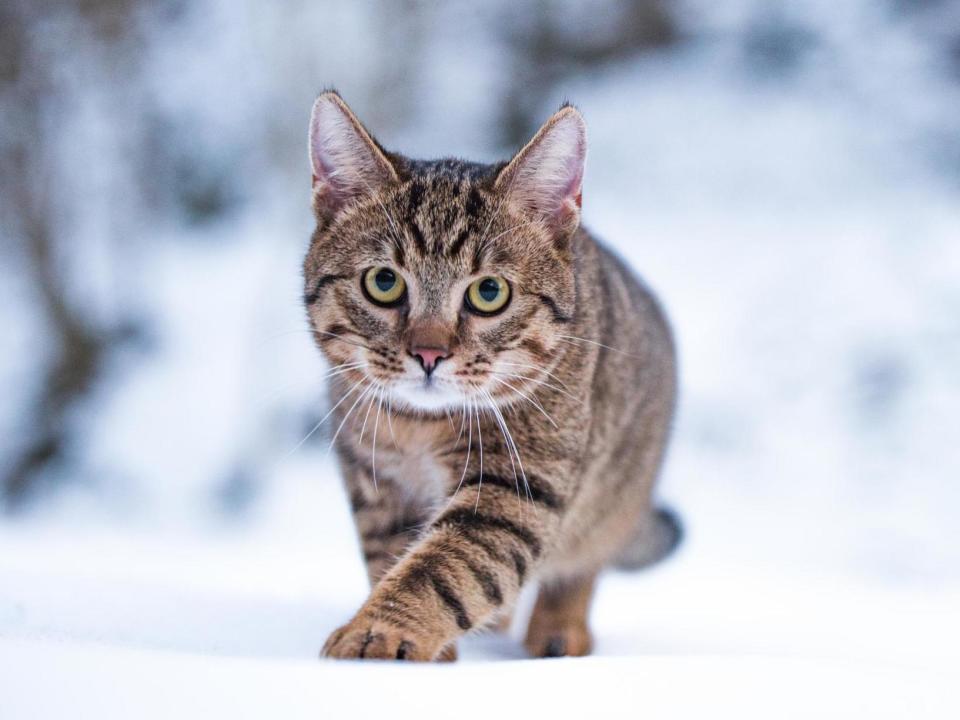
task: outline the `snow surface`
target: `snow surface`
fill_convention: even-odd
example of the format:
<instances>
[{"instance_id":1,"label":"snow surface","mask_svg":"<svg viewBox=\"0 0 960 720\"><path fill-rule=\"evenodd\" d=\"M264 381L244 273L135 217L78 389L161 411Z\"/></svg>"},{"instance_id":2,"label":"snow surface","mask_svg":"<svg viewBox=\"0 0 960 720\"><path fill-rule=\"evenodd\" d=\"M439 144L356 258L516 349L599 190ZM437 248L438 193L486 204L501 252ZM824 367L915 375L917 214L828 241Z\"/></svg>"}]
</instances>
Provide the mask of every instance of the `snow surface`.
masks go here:
<instances>
[{"instance_id":1,"label":"snow surface","mask_svg":"<svg viewBox=\"0 0 960 720\"><path fill-rule=\"evenodd\" d=\"M300 504L250 526L194 534L43 527L33 523L0 531L0 688L0 717L154 717L371 716L385 712L404 718L428 710L443 716L481 717L497 712L624 717L701 717L708 713L742 717L955 717L960 708L956 668L960 666L960 591L895 589L826 574L806 575L733 550L730 542L699 533L696 513L687 518L693 530L676 558L643 574L609 574L603 579L592 614L598 647L593 659L525 660L516 623L511 636L481 635L464 640L457 666L406 668L315 659L326 634L348 618L365 596L365 583L345 501L329 460L317 453L287 469L285 480Z\"/></svg>"},{"instance_id":2,"label":"snow surface","mask_svg":"<svg viewBox=\"0 0 960 720\"><path fill-rule=\"evenodd\" d=\"M298 267L308 233L306 148L296 192L268 173L236 215L209 227L151 226L137 262L136 302L151 310L157 345L149 355L122 357L84 419L85 434L69 484L26 516L0 524L0 717L365 716L583 715L601 717L960 717L960 493L956 411L960 398L960 204L955 179L940 170L934 138L954 133L960 105L921 35L883 20L877 2L784 4L822 42L790 78L750 78L738 55L744 10L758 4L686 2L691 45L604 68L557 90L580 105L589 127L584 221L642 272L663 298L677 330L682 363L680 415L659 494L684 517L687 539L674 559L644 574L604 576L592 614L597 643L593 659L524 660L518 637L468 637L455 667L409 667L317 661L326 634L353 614L365 596L365 581L347 507L323 437L292 452L322 410L321 363L304 328ZM315 87L334 80L350 101L378 79L368 57L370 10L307 9L297 24L269 4L252 4L236 17L227 2L209 2L188 33L164 39L147 54L159 102L176 114L197 114L210 135L260 138L257 111L300 98L303 110L284 132L302 139ZM426 67L421 111L379 136L384 145L414 154L498 155L483 139L504 64L498 48L461 8L422 46ZM32 363L40 334L12 285L2 287L3 310L16 350L2 355L5 392L30 384L5 364ZM230 67L243 81L224 89L216 81ZM330 29L304 65L317 26ZM251 37L273 66L247 52Z\"/></svg>"},{"instance_id":3,"label":"snow surface","mask_svg":"<svg viewBox=\"0 0 960 720\"><path fill-rule=\"evenodd\" d=\"M304 662L237 659L216 662L206 658L87 647L15 642L0 648L5 679L20 687L41 676L47 691L28 699L16 691L5 699L5 717L112 717L164 718L177 717L287 718L346 717L454 717L471 718L508 717L697 718L710 716L800 718L878 718L955 717L957 705L946 697L942 680L904 668L807 659L735 657L597 658L545 662L539 669L514 661L453 667L363 666L343 663L318 666Z\"/></svg>"}]
</instances>

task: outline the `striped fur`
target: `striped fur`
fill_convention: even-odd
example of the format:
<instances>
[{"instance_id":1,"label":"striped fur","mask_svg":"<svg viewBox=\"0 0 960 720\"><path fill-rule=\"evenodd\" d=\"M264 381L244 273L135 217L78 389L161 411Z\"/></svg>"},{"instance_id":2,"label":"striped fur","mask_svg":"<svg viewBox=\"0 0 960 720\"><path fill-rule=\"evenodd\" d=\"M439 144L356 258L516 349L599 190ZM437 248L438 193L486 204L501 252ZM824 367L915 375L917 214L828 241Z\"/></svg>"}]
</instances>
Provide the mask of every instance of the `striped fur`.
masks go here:
<instances>
[{"instance_id":1,"label":"striped fur","mask_svg":"<svg viewBox=\"0 0 960 720\"><path fill-rule=\"evenodd\" d=\"M537 656L588 653L591 644L586 622L595 576L640 538L652 545L660 540L639 530L654 522L651 494L668 438L676 393L674 350L668 326L653 296L617 259L578 225L584 148L583 121L574 107L563 107L511 162L489 166L457 160L417 161L384 151L334 92L320 97L311 130L316 227L304 266L304 299L317 344L334 367L330 383L337 451L373 589L354 619L329 637L323 654L337 658L452 659L457 637L508 616L522 586L535 580L542 586L525 644ZM504 312L487 318L470 312L463 300L469 283L488 274L506 278L512 289ZM407 296L395 307L378 307L363 294L360 281L366 268L391 266L406 280ZM410 350L425 338L448 354L428 381Z\"/></svg>"}]
</instances>

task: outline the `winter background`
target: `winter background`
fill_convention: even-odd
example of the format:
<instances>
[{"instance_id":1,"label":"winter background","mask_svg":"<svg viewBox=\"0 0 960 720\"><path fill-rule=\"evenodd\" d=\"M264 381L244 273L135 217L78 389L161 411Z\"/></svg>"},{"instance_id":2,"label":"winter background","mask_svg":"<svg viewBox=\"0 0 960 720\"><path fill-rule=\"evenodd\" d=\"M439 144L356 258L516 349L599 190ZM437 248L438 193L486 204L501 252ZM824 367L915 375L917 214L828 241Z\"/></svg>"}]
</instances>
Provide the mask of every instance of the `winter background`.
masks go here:
<instances>
[{"instance_id":1,"label":"winter background","mask_svg":"<svg viewBox=\"0 0 960 720\"><path fill-rule=\"evenodd\" d=\"M960 717L960 421L960 3L953 0L732 0L488 3L123 0L0 1L0 492L0 717L326 716L575 713L606 717ZM588 122L590 148L584 194L584 223L624 255L663 297L679 339L682 394L676 432L658 492L685 518L687 541L670 561L644 574L605 576L592 612L598 650L592 659L528 661L514 636L468 638L454 667L419 667L321 662L315 656L325 637L358 607L367 590L357 545L324 432L297 446L325 411L323 364L305 329L299 266L311 228L306 133L310 104L325 86L336 86L385 146L415 156L456 155L488 161L509 156L565 98L578 103Z\"/></svg>"}]
</instances>

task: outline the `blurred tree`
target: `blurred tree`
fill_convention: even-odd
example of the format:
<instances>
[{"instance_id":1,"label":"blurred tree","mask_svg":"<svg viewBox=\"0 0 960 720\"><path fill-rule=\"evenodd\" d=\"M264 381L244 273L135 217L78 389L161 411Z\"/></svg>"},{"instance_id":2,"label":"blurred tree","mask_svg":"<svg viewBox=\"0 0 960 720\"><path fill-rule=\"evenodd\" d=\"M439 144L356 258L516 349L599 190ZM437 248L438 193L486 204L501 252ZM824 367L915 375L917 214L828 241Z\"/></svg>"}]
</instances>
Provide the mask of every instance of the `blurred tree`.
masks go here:
<instances>
[{"instance_id":1,"label":"blurred tree","mask_svg":"<svg viewBox=\"0 0 960 720\"><path fill-rule=\"evenodd\" d=\"M3 207L3 252L26 273L32 300L39 308L47 326L49 356L41 359L43 377L38 394L24 414L26 444L5 460L0 480L0 495L6 508L15 508L28 498L45 470L62 459L70 448L72 413L97 382L110 349L135 332L136 324L124 314L111 318L99 317L77 300L69 261L80 253L70 220L71 176L62 153L64 126L69 127L70 89L63 76L64 64L76 59L52 54L47 35L82 28L97 37L114 61L131 60L130 41L135 23L129 22L138 0L84 0L69 9L42 3L7 1L0 8L0 96L4 110L0 140L0 196ZM120 262L125 255L117 253L113 259Z\"/></svg>"},{"instance_id":2,"label":"blurred tree","mask_svg":"<svg viewBox=\"0 0 960 720\"><path fill-rule=\"evenodd\" d=\"M607 3L560 4L544 0L507 9L507 14L516 14L516 19L498 18L498 26L513 53L513 70L506 78L508 84L502 105L501 138L505 146L513 147L524 143L542 120L543 105L563 82L576 74L597 69L606 64L627 59L642 51L667 47L678 39L677 29L666 0L619 0Z\"/></svg>"}]
</instances>

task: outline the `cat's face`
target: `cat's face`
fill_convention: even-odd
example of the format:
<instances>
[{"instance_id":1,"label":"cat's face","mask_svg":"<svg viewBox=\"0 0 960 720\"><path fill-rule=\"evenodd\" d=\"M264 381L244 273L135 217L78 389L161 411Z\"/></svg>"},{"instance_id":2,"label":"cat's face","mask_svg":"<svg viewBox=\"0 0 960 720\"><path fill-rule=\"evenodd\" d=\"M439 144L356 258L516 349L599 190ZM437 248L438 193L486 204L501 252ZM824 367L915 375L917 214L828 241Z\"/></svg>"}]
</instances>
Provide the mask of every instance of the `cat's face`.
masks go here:
<instances>
[{"instance_id":1,"label":"cat's face","mask_svg":"<svg viewBox=\"0 0 960 720\"><path fill-rule=\"evenodd\" d=\"M314 172L314 203L318 224L305 265L307 307L317 342L332 364L355 387L347 406L364 398L379 398L407 411L434 413L522 401L538 383L550 383L549 369L577 306L571 243L578 221L584 145L582 120L573 108L562 109L509 165L487 167L456 161L416 162L383 153L336 95L325 94L316 103L311 132L311 156Z\"/></svg>"}]
</instances>

